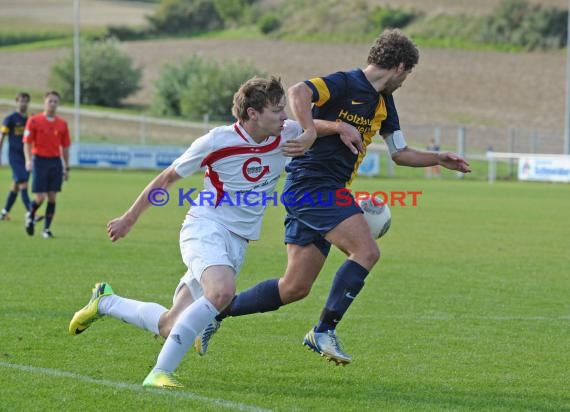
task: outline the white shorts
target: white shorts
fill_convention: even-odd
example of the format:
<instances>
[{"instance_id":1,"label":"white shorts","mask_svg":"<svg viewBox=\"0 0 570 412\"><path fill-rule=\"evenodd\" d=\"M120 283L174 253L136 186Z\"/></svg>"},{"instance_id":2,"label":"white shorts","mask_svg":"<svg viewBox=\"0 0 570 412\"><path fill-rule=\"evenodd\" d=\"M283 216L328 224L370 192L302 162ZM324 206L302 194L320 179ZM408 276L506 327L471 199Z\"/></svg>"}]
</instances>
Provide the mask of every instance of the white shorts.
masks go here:
<instances>
[{"instance_id":1,"label":"white shorts","mask_svg":"<svg viewBox=\"0 0 570 412\"><path fill-rule=\"evenodd\" d=\"M181 287L186 284L189 288L195 300L203 295L201 283L201 277L204 270L211 266L218 265L228 266L232 268L236 276L239 274L248 244L247 240L231 232L223 226L211 220L198 218L187 215L180 232L180 247L182 258L188 269L186 273L181 279L174 293L173 302Z\"/></svg>"}]
</instances>

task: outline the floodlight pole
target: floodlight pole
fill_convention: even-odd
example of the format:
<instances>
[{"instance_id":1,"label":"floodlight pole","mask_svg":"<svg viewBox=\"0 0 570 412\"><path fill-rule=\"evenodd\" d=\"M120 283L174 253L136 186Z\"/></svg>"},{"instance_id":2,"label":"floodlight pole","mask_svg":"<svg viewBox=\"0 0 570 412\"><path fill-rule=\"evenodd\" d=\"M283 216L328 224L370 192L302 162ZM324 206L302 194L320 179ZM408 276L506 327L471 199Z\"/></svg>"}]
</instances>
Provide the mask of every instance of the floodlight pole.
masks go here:
<instances>
[{"instance_id":1,"label":"floodlight pole","mask_svg":"<svg viewBox=\"0 0 570 412\"><path fill-rule=\"evenodd\" d=\"M74 133L76 142L80 142L80 0L74 0Z\"/></svg>"},{"instance_id":2,"label":"floodlight pole","mask_svg":"<svg viewBox=\"0 0 570 412\"><path fill-rule=\"evenodd\" d=\"M566 106L565 119L564 142L564 154L570 154L570 0L568 2L568 10L567 33L567 42L566 46L567 50L567 62L566 85Z\"/></svg>"}]
</instances>

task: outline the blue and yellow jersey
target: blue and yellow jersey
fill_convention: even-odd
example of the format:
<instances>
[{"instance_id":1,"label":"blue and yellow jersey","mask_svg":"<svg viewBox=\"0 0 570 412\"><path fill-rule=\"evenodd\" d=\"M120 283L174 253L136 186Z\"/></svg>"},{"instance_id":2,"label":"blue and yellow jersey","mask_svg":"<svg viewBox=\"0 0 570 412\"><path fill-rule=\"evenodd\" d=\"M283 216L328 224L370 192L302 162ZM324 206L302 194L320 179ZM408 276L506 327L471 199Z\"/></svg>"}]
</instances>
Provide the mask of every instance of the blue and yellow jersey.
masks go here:
<instances>
[{"instance_id":1,"label":"blue and yellow jersey","mask_svg":"<svg viewBox=\"0 0 570 412\"><path fill-rule=\"evenodd\" d=\"M22 114L16 111L15 111L4 119L0 132L8 135L8 139L10 151L10 153L23 153L23 143L22 141L24 133L26 123L27 119L27 114Z\"/></svg>"},{"instance_id":2,"label":"blue and yellow jersey","mask_svg":"<svg viewBox=\"0 0 570 412\"><path fill-rule=\"evenodd\" d=\"M313 118L331 121L341 121L351 124L359 130L362 136L365 148L371 143L373 136L377 133L390 133L400 129L398 116L392 95L383 95L377 92L366 78L361 69L355 69L350 71L334 73L325 77L314 78L304 82L313 91ZM365 153L353 154L340 139L338 133L334 135L319 137L308 151L302 156L293 158L286 169L294 179L312 178L333 180L342 185L349 185L357 173L358 168L364 157Z\"/></svg>"}]
</instances>

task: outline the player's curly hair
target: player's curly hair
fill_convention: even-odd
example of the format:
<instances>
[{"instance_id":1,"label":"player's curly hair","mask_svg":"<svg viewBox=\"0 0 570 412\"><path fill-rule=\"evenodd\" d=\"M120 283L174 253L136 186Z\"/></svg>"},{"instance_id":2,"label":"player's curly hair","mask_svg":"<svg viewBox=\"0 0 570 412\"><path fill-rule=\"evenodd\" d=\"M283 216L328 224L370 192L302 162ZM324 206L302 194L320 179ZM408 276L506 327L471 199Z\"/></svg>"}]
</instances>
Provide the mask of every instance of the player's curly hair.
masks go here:
<instances>
[{"instance_id":1,"label":"player's curly hair","mask_svg":"<svg viewBox=\"0 0 570 412\"><path fill-rule=\"evenodd\" d=\"M280 78L272 77L268 79L257 77L253 77L244 83L234 95L232 111L233 116L240 121L245 121L249 120L249 116L246 110L250 107L260 112L270 104L278 105L285 94Z\"/></svg>"},{"instance_id":2,"label":"player's curly hair","mask_svg":"<svg viewBox=\"0 0 570 412\"><path fill-rule=\"evenodd\" d=\"M367 60L368 64L373 64L383 69L393 69L403 62L405 71L412 69L419 62L419 51L413 42L399 30L395 29L391 30L385 30L376 40L370 50Z\"/></svg>"}]
</instances>

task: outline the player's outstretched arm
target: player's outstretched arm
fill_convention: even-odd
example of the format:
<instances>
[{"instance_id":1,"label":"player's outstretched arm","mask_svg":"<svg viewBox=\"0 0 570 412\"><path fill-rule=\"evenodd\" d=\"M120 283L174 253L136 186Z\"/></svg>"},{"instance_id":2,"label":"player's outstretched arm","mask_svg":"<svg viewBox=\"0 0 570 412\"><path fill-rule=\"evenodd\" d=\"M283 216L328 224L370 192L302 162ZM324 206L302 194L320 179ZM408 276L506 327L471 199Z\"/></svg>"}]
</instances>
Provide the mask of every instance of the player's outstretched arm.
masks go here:
<instances>
[{"instance_id":1,"label":"player's outstretched arm","mask_svg":"<svg viewBox=\"0 0 570 412\"><path fill-rule=\"evenodd\" d=\"M121 216L110 221L107 225L107 232L110 239L114 242L127 235L137 221L139 217L151 204L149 200L149 195L153 189L161 188L166 190L175 182L181 178L172 166L163 171L151 181L139 195L130 208Z\"/></svg>"},{"instance_id":2,"label":"player's outstretched arm","mask_svg":"<svg viewBox=\"0 0 570 412\"><path fill-rule=\"evenodd\" d=\"M440 165L451 170L456 170L465 173L471 172L468 162L462 157L454 153L446 152L434 152L419 150L407 147L406 148L392 154L392 158L397 165L413 167L426 167Z\"/></svg>"},{"instance_id":3,"label":"player's outstretched arm","mask_svg":"<svg viewBox=\"0 0 570 412\"><path fill-rule=\"evenodd\" d=\"M454 153L447 152L438 153L439 161L439 165L451 170L455 170L460 172L467 173L471 172L470 166L468 162L462 157Z\"/></svg>"}]
</instances>

